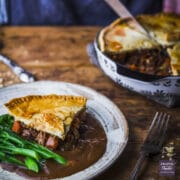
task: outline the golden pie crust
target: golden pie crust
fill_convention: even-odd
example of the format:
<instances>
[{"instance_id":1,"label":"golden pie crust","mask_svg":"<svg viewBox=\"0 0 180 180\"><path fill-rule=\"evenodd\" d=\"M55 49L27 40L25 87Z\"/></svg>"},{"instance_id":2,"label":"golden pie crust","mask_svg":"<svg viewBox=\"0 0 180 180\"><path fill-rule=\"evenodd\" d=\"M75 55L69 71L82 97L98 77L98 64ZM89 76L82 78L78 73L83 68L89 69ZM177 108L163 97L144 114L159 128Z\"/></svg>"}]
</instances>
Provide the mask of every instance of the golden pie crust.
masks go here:
<instances>
[{"instance_id":1,"label":"golden pie crust","mask_svg":"<svg viewBox=\"0 0 180 180\"><path fill-rule=\"evenodd\" d=\"M134 50L135 48L138 49L148 49L159 46L154 40L150 39L143 34L136 30L134 27L130 26L131 22L131 20L127 19L118 19L115 21L110 25L102 30L99 35L99 46L101 51L106 52L120 52Z\"/></svg>"},{"instance_id":2,"label":"golden pie crust","mask_svg":"<svg viewBox=\"0 0 180 180\"><path fill-rule=\"evenodd\" d=\"M137 51L145 49L163 49L161 48L167 49L165 53L169 55L170 59L169 65L168 65L171 69L173 75L180 75L180 57L179 53L180 33L180 16L178 15L166 13L161 13L154 15L141 15L136 18L144 28L154 37L153 40L147 37L136 29L132 27L132 21L129 19L118 19L103 29L100 33L98 37L98 44L101 51L105 53L117 53L115 54L126 52Z\"/></svg>"},{"instance_id":3,"label":"golden pie crust","mask_svg":"<svg viewBox=\"0 0 180 180\"><path fill-rule=\"evenodd\" d=\"M180 16L174 14L168 13L158 13L160 14L150 15L142 15L137 17L137 20L142 24L144 28L148 30L151 35L155 38L158 43L164 46L167 45L171 45L177 42L178 41L180 41Z\"/></svg>"},{"instance_id":4,"label":"golden pie crust","mask_svg":"<svg viewBox=\"0 0 180 180\"><path fill-rule=\"evenodd\" d=\"M36 129L36 130L45 132L58 137L63 140L68 132L72 122L76 115L80 112L85 109L87 99L85 97L77 96L50 95L38 96L40 95L34 95L30 96L27 96L13 99L4 105L8 109L9 113L15 117L15 120L19 121L23 123L28 127Z\"/></svg>"}]
</instances>

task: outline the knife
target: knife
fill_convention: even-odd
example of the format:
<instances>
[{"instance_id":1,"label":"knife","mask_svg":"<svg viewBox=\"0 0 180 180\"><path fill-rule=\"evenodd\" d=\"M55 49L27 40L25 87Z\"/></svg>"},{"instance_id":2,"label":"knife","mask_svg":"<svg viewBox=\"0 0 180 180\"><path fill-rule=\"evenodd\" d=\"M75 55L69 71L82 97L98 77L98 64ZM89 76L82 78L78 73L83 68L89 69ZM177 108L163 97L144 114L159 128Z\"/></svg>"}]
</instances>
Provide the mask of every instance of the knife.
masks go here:
<instances>
[{"instance_id":1,"label":"knife","mask_svg":"<svg viewBox=\"0 0 180 180\"><path fill-rule=\"evenodd\" d=\"M35 77L30 73L18 65L10 59L5 56L0 54L0 61L1 61L9 67L10 67L11 70L18 76L20 80L27 83L27 82L31 82L35 81Z\"/></svg>"},{"instance_id":2,"label":"knife","mask_svg":"<svg viewBox=\"0 0 180 180\"><path fill-rule=\"evenodd\" d=\"M121 2L120 0L105 0L106 2L117 14L118 15L123 18L131 18L134 26L136 27L136 29L145 35L152 39L152 37L150 35L134 17Z\"/></svg>"}]
</instances>

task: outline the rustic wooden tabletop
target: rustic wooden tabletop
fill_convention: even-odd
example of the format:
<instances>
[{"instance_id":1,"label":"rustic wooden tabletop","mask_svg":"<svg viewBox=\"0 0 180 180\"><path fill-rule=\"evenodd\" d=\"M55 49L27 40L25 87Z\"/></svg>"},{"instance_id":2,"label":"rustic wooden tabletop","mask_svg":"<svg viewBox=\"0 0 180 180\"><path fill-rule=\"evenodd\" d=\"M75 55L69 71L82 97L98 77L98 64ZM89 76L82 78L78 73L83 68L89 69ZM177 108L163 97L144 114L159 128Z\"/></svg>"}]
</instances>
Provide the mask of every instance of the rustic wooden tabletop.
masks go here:
<instances>
[{"instance_id":1,"label":"rustic wooden tabletop","mask_svg":"<svg viewBox=\"0 0 180 180\"><path fill-rule=\"evenodd\" d=\"M86 47L88 43L92 42L100 27L1 27L0 32L0 47L1 53L9 57L30 72L39 80L49 80L64 81L88 86L109 97L123 112L127 120L129 127L129 141L123 153L112 166L95 179L100 180L100 179L127 180L136 162L139 155L140 147L147 132L153 116L156 111L162 111L167 112L173 116L170 123L168 140L166 142L166 146L169 146L170 141L174 143L175 151L176 154L173 158L178 162L179 154L180 138L179 134L180 122L180 108L175 108L169 109L147 99L135 93L129 91L117 85L105 75L104 75L102 71L90 63L89 58L86 52ZM172 177L163 177L159 175L159 161L162 157L160 155L150 159L145 165L141 173L140 179L147 179L151 180L162 179L180 179L180 175L178 173L180 169L177 162L176 166L176 175ZM9 68L0 62L0 86L6 86L20 82L18 78L11 72Z\"/></svg>"}]
</instances>

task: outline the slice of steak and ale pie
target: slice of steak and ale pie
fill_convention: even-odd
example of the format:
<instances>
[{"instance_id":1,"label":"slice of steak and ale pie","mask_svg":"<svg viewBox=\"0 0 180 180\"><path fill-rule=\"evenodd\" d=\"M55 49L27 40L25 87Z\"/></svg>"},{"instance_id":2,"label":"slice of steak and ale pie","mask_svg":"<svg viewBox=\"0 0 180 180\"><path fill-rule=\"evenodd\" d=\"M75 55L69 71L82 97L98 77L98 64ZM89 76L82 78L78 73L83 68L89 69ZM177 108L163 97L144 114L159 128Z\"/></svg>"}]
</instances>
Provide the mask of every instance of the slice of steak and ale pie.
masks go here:
<instances>
[{"instance_id":1,"label":"slice of steak and ale pie","mask_svg":"<svg viewBox=\"0 0 180 180\"><path fill-rule=\"evenodd\" d=\"M100 50L105 54L116 62L132 70L148 74L164 75L171 74L170 59L164 47L155 40L151 39L145 35L135 29L132 25L132 19L118 19L100 32L98 41Z\"/></svg>"},{"instance_id":2,"label":"slice of steak and ale pie","mask_svg":"<svg viewBox=\"0 0 180 180\"><path fill-rule=\"evenodd\" d=\"M158 43L164 46L168 46L172 45L178 41L180 41L180 16L176 14L168 13L158 13L160 14L150 15L141 15L137 17L137 20L143 25L146 30L148 30L151 35L155 38Z\"/></svg>"},{"instance_id":3,"label":"slice of steak and ale pie","mask_svg":"<svg viewBox=\"0 0 180 180\"><path fill-rule=\"evenodd\" d=\"M31 95L33 96L28 96L17 98L11 100L7 103L5 105L11 115L14 116L14 123L12 127L12 130L17 133L21 136L27 139L34 140L40 144L52 149L56 149L60 143L64 142L67 136L74 136L73 132L78 130L80 123L82 113L85 111L86 103L87 99L85 97L75 96L51 95L46 95L42 96L36 95ZM76 139L75 137L70 139Z\"/></svg>"}]
</instances>

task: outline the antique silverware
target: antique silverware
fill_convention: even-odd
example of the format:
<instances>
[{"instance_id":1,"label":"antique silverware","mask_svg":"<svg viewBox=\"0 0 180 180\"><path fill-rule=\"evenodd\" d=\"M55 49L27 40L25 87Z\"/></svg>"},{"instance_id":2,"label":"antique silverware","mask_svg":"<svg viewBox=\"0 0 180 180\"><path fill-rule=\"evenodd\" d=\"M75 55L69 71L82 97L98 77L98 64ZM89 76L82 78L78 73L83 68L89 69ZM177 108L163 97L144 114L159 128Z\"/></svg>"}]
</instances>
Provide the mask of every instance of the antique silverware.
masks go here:
<instances>
[{"instance_id":1,"label":"antique silverware","mask_svg":"<svg viewBox=\"0 0 180 180\"><path fill-rule=\"evenodd\" d=\"M31 82L35 81L35 77L30 73L18 65L10 59L5 56L0 54L0 61L1 61L9 67L10 67L11 70L18 76L20 80L27 83L27 82Z\"/></svg>"},{"instance_id":2,"label":"antique silverware","mask_svg":"<svg viewBox=\"0 0 180 180\"><path fill-rule=\"evenodd\" d=\"M156 112L156 113L149 129L148 135L147 136L142 146L141 147L141 151L140 156L137 162L135 167L132 172L130 179L131 180L136 180L142 164L144 160L148 155L155 154L159 153L161 151L163 143L165 138L169 120L170 119L170 115L167 114L162 112Z\"/></svg>"}]
</instances>

